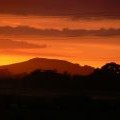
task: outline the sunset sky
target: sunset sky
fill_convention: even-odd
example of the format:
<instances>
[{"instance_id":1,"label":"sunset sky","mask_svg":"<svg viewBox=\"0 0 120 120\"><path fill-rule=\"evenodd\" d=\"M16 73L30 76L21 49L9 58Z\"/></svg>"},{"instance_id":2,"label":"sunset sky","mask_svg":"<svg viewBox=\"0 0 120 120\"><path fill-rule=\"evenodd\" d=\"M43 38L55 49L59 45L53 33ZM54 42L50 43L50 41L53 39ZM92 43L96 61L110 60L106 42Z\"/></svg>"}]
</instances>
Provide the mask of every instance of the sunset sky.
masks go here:
<instances>
[{"instance_id":1,"label":"sunset sky","mask_svg":"<svg viewBox=\"0 0 120 120\"><path fill-rule=\"evenodd\" d=\"M95 67L99 67L108 62L115 62L120 64L120 0L0 0L0 65L10 64L30 59L36 57L45 58L60 59L69 61L74 63L78 63L81 65L90 65Z\"/></svg>"}]
</instances>

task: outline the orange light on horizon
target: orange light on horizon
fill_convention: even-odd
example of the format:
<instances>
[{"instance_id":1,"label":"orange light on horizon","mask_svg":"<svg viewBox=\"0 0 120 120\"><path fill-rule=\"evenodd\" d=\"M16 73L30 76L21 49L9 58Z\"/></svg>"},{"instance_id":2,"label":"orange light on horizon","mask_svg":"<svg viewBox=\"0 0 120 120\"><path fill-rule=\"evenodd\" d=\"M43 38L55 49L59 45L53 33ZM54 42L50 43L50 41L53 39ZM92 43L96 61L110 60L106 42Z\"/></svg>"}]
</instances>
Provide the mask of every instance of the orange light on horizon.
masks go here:
<instances>
[{"instance_id":1,"label":"orange light on horizon","mask_svg":"<svg viewBox=\"0 0 120 120\"><path fill-rule=\"evenodd\" d=\"M80 60L73 58L69 59L62 57L64 58L56 57L52 57L42 56L44 57L37 56L39 58L53 59L64 60L75 64L79 64L81 66L87 65L97 68L99 68L107 63L111 62L115 62L119 64L120 64L120 60L116 61L118 60L112 60L114 61L108 60L104 61L106 60L95 60L97 61L93 60ZM1 56L0 54L0 66L4 65L8 65L11 64L18 63L30 60L31 59L36 58L36 56L13 56L7 55L8 56L3 55Z\"/></svg>"},{"instance_id":2,"label":"orange light on horizon","mask_svg":"<svg viewBox=\"0 0 120 120\"><path fill-rule=\"evenodd\" d=\"M27 57L20 56L16 56L4 55L0 55L0 66L5 65L7 65L21 62L25 61L30 59L30 57L25 56Z\"/></svg>"}]
</instances>

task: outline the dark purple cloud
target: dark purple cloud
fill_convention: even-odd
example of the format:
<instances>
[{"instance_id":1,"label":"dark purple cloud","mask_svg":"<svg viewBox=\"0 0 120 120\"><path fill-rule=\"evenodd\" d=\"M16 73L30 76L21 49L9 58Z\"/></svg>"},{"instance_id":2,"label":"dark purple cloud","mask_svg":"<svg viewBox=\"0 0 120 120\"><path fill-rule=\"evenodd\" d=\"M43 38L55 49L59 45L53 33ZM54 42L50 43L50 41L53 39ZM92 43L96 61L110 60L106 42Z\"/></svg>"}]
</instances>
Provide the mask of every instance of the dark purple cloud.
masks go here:
<instances>
[{"instance_id":1,"label":"dark purple cloud","mask_svg":"<svg viewBox=\"0 0 120 120\"><path fill-rule=\"evenodd\" d=\"M35 15L52 16L66 16L74 18L76 18L76 19L80 17L85 18L105 18L120 19L120 0L1 0L0 3L0 13L10 14L25 15Z\"/></svg>"},{"instance_id":2,"label":"dark purple cloud","mask_svg":"<svg viewBox=\"0 0 120 120\"><path fill-rule=\"evenodd\" d=\"M38 45L30 43L23 41L17 41L9 39L0 39L0 49L23 49L36 48L46 48L46 45Z\"/></svg>"},{"instance_id":3,"label":"dark purple cloud","mask_svg":"<svg viewBox=\"0 0 120 120\"><path fill-rule=\"evenodd\" d=\"M53 29L38 29L26 26L22 26L14 27L6 26L4 27L0 27L0 34L3 35L38 35L43 37L47 37L45 36L50 37L73 37L88 36L97 36L101 37L104 36L108 37L113 36L120 36L120 29L116 29L112 28L111 29L107 29L101 28L103 29L94 30L78 29L65 29L61 30Z\"/></svg>"}]
</instances>

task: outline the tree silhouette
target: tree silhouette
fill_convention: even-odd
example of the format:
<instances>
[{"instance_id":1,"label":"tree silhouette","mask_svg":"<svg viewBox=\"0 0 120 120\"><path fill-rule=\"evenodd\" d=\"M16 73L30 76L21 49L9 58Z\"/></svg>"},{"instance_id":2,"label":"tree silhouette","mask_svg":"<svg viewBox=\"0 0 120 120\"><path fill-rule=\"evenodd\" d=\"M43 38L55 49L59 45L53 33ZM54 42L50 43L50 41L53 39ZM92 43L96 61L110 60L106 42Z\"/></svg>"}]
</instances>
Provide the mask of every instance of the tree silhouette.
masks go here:
<instances>
[{"instance_id":1,"label":"tree silhouette","mask_svg":"<svg viewBox=\"0 0 120 120\"><path fill-rule=\"evenodd\" d=\"M102 72L105 77L110 80L120 80L120 65L117 64L112 62L113 63L109 63L103 66L101 69Z\"/></svg>"}]
</instances>

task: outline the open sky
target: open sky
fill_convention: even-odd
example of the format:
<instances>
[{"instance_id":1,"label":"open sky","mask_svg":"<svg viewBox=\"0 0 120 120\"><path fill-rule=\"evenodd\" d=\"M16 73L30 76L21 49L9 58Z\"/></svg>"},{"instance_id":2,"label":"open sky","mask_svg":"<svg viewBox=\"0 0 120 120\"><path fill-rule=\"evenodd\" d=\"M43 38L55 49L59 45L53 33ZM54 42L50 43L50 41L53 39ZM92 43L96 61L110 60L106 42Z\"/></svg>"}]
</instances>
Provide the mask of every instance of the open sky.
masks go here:
<instances>
[{"instance_id":1,"label":"open sky","mask_svg":"<svg viewBox=\"0 0 120 120\"><path fill-rule=\"evenodd\" d=\"M30 59L36 57L45 58L60 59L70 61L74 63L78 63L81 65L90 65L95 67L99 67L108 62L115 62L120 64L120 0L0 0L0 65L10 64Z\"/></svg>"}]
</instances>

